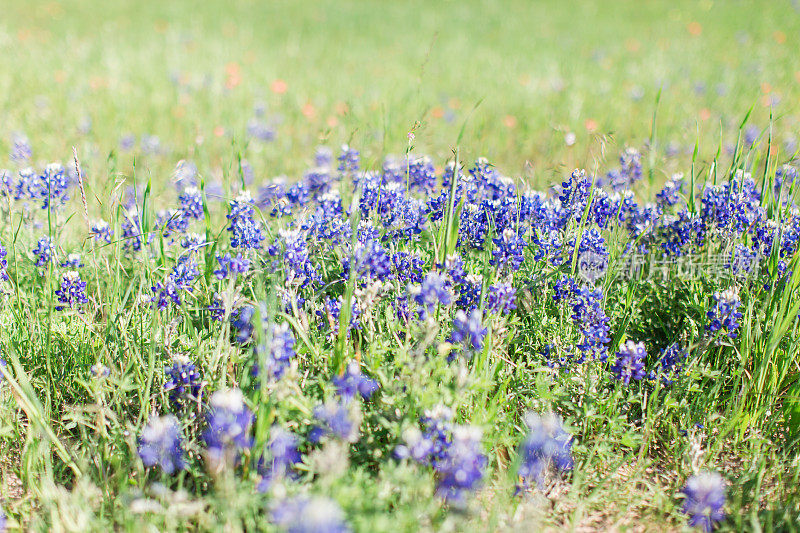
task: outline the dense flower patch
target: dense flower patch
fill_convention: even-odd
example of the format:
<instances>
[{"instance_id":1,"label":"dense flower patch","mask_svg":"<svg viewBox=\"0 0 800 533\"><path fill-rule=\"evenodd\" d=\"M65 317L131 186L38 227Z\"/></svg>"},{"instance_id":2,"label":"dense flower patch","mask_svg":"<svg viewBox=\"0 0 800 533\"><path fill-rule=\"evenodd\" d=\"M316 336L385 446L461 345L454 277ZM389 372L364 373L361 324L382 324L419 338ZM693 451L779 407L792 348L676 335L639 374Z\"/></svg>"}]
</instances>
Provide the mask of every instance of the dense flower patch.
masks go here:
<instances>
[{"instance_id":1,"label":"dense flower patch","mask_svg":"<svg viewBox=\"0 0 800 533\"><path fill-rule=\"evenodd\" d=\"M636 432L653 431L647 399L698 394L714 375L751 403L750 388L736 379L735 359L754 350L795 362L798 354L783 339L796 321L798 211L791 202L796 170L780 166L765 187L743 163L714 184L674 175L660 186L644 182L640 152L626 148L617 167L599 177L578 169L548 191L529 190L482 159L465 166L457 157L439 168L427 157L387 158L379 168L364 168L358 151L345 145L337 158L319 151L313 168L294 183L280 178L246 189L243 183L227 184L229 201L212 200L196 169L180 167L170 206L155 212L149 186L125 193L105 220L66 216L81 175L57 164L2 173L4 214L25 226L20 240L4 229L0 257L0 274L10 303L15 291L37 291L42 305L64 324L111 324L124 314L145 348L141 410L119 401L113 424L135 430L141 486L155 481L200 495L246 486L269 500L261 519L291 531L347 531L349 515L336 503L329 478L341 476L351 462L375 480L396 468L412 468L424 475L442 509L464 509L487 488L521 500L571 482L579 442L593 439L575 397L616 406ZM683 491L689 523L709 529L725 518L725 483L718 473L690 476ZM87 375L96 394L132 394L119 380L135 370L107 350L98 352ZM692 257L723 259L722 270L679 272L679 260ZM760 382L777 395L792 383L794 369ZM536 397L528 383L567 390L561 400ZM472 419L474 411L488 410L507 421L501 429L491 428L493 418ZM42 372L24 360L19 369L3 371L19 382L21 371ZM269 138L271 131L252 123L252 135ZM772 319L773 332L751 326ZM658 276L666 276L675 287L661 287ZM496 482L510 471L511 487ZM103 305L110 292L116 296L112 308ZM773 313L755 318L764 305ZM749 366L747 372L763 372L765 367ZM655 323L663 308L670 317ZM26 155L21 140L14 152Z\"/></svg>"}]
</instances>

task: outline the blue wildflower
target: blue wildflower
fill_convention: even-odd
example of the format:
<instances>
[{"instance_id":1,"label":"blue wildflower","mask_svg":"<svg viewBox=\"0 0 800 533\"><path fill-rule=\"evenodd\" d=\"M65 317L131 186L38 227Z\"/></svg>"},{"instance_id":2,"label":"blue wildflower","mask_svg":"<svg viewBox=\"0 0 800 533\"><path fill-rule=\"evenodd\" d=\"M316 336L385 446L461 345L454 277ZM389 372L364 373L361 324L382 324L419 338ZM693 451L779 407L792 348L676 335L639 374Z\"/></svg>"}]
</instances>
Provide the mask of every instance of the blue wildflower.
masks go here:
<instances>
[{"instance_id":1,"label":"blue wildflower","mask_svg":"<svg viewBox=\"0 0 800 533\"><path fill-rule=\"evenodd\" d=\"M516 289L509 283L501 283L489 287L486 304L488 310L499 314L506 315L516 308Z\"/></svg>"},{"instance_id":2,"label":"blue wildflower","mask_svg":"<svg viewBox=\"0 0 800 533\"><path fill-rule=\"evenodd\" d=\"M648 376L649 380L659 377L665 385L669 385L673 383L683 369L685 361L689 352L678 343L673 343L665 349L661 349L661 355L653 370Z\"/></svg>"},{"instance_id":3,"label":"blue wildflower","mask_svg":"<svg viewBox=\"0 0 800 533\"><path fill-rule=\"evenodd\" d=\"M69 271L63 275L60 288L55 291L58 300L61 305L57 305L55 309L60 311L66 308L74 308L88 302L86 294L86 282L82 281L79 273L75 271Z\"/></svg>"},{"instance_id":4,"label":"blue wildflower","mask_svg":"<svg viewBox=\"0 0 800 533\"><path fill-rule=\"evenodd\" d=\"M179 200L184 217L191 219L202 219L204 216L202 192L195 187L187 187L179 196Z\"/></svg>"},{"instance_id":5,"label":"blue wildflower","mask_svg":"<svg viewBox=\"0 0 800 533\"><path fill-rule=\"evenodd\" d=\"M437 474L437 494L452 503L459 505L464 503L466 493L476 490L482 482L487 460L481 449L481 430L472 426L456 426L452 433L452 441L444 458L435 467Z\"/></svg>"},{"instance_id":6,"label":"blue wildflower","mask_svg":"<svg viewBox=\"0 0 800 533\"><path fill-rule=\"evenodd\" d=\"M187 356L174 356L171 366L165 368L165 377L164 390L168 393L170 402L177 408L181 407L186 403L200 401L202 390L205 384L194 363Z\"/></svg>"},{"instance_id":7,"label":"blue wildflower","mask_svg":"<svg viewBox=\"0 0 800 533\"><path fill-rule=\"evenodd\" d=\"M289 533L347 533L351 531L345 520L344 514L339 506L331 498L298 496L291 499L279 501L273 506L271 516L274 523Z\"/></svg>"},{"instance_id":8,"label":"blue wildflower","mask_svg":"<svg viewBox=\"0 0 800 533\"><path fill-rule=\"evenodd\" d=\"M444 275L434 271L430 271L425 277L420 286L413 286L409 287L409 293L413 296L414 300L420 308L420 315L423 319L428 315L434 312L437 305L448 306L452 300L452 295L447 287L447 281Z\"/></svg>"},{"instance_id":9,"label":"blue wildflower","mask_svg":"<svg viewBox=\"0 0 800 533\"><path fill-rule=\"evenodd\" d=\"M151 467L157 465L168 475L185 467L185 461L181 443L180 427L177 419L171 415L151 417L142 432L139 442L139 454L145 466Z\"/></svg>"},{"instance_id":10,"label":"blue wildflower","mask_svg":"<svg viewBox=\"0 0 800 533\"><path fill-rule=\"evenodd\" d=\"M690 477L682 490L685 499L682 511L689 516L689 524L694 527L700 527L707 532L712 531L714 525L725 518L724 506L725 502L725 481L717 472L702 472Z\"/></svg>"},{"instance_id":11,"label":"blue wildflower","mask_svg":"<svg viewBox=\"0 0 800 533\"><path fill-rule=\"evenodd\" d=\"M330 435L347 442L355 442L358 440L360 424L360 417L355 403L342 401L340 402L328 402L318 406L313 411L314 417L317 422L309 434L309 440L312 442L320 442L323 437Z\"/></svg>"},{"instance_id":12,"label":"blue wildflower","mask_svg":"<svg viewBox=\"0 0 800 533\"><path fill-rule=\"evenodd\" d=\"M452 344L461 346L461 353L469 357L483 349L483 340L489 330L483 326L482 320L483 318L480 309L473 309L468 316L463 310L458 310L453 321L453 330L448 340Z\"/></svg>"},{"instance_id":13,"label":"blue wildflower","mask_svg":"<svg viewBox=\"0 0 800 533\"><path fill-rule=\"evenodd\" d=\"M95 241L103 241L107 243L111 243L112 241L113 231L108 223L102 220L97 220L92 223L91 230L92 236Z\"/></svg>"},{"instance_id":14,"label":"blue wildflower","mask_svg":"<svg viewBox=\"0 0 800 533\"><path fill-rule=\"evenodd\" d=\"M642 380L645 376L644 364L647 353L644 343L631 341L629 339L620 349L616 355L616 360L611 369L617 379L621 381L628 386L631 380Z\"/></svg>"},{"instance_id":15,"label":"blue wildflower","mask_svg":"<svg viewBox=\"0 0 800 533\"><path fill-rule=\"evenodd\" d=\"M709 322L706 326L706 330L715 335L725 335L734 340L737 335L736 331L740 325L738 321L743 315L738 309L742 303L735 288L731 287L727 290L713 294L714 304L713 308L707 312Z\"/></svg>"},{"instance_id":16,"label":"blue wildflower","mask_svg":"<svg viewBox=\"0 0 800 533\"><path fill-rule=\"evenodd\" d=\"M53 260L54 247L49 237L45 236L39 239L36 246L33 251L36 266L40 267L47 267Z\"/></svg>"},{"instance_id":17,"label":"blue wildflower","mask_svg":"<svg viewBox=\"0 0 800 533\"><path fill-rule=\"evenodd\" d=\"M5 281L9 279L7 271L7 251L0 242L0 282Z\"/></svg>"},{"instance_id":18,"label":"blue wildflower","mask_svg":"<svg viewBox=\"0 0 800 533\"><path fill-rule=\"evenodd\" d=\"M270 429L270 438L266 448L266 452L258 464L258 470L261 477L257 487L260 492L266 492L275 480L281 479L291 475L294 467L301 462L301 456L298 447L299 440L294 434L275 425Z\"/></svg>"},{"instance_id":19,"label":"blue wildflower","mask_svg":"<svg viewBox=\"0 0 800 533\"><path fill-rule=\"evenodd\" d=\"M243 191L235 200L230 203L230 211L226 218L231 221L227 231L231 233L231 247L236 248L241 247L246 249L259 248L261 242L264 238L261 231L260 224L254 219L255 213L252 200L249 192Z\"/></svg>"},{"instance_id":20,"label":"blue wildflower","mask_svg":"<svg viewBox=\"0 0 800 533\"><path fill-rule=\"evenodd\" d=\"M223 256L217 255L217 260L219 263L219 268L214 271L215 276L219 279L231 278L235 280L238 276L246 274L250 265L250 260L246 259L240 254L234 257L227 253Z\"/></svg>"},{"instance_id":21,"label":"blue wildflower","mask_svg":"<svg viewBox=\"0 0 800 533\"><path fill-rule=\"evenodd\" d=\"M493 239L496 249L491 252L493 257L490 261L491 264L501 270L508 271L515 271L519 269L525 259L523 254L526 243L513 229L506 228L500 237Z\"/></svg>"},{"instance_id":22,"label":"blue wildflower","mask_svg":"<svg viewBox=\"0 0 800 533\"><path fill-rule=\"evenodd\" d=\"M341 147L341 152L337 159L339 162L338 169L340 172L351 173L358 171L360 167L360 155L358 151L349 147L346 144Z\"/></svg>"},{"instance_id":23,"label":"blue wildflower","mask_svg":"<svg viewBox=\"0 0 800 533\"><path fill-rule=\"evenodd\" d=\"M333 382L337 389L337 395L348 401L354 398L358 394L365 400L369 399L380 387L377 381L362 375L360 366L357 361L351 361L344 375L333 378Z\"/></svg>"},{"instance_id":24,"label":"blue wildflower","mask_svg":"<svg viewBox=\"0 0 800 533\"><path fill-rule=\"evenodd\" d=\"M213 461L218 461L223 459L227 462L232 462L240 452L252 446L252 439L249 434L253 419L253 414L245 403L243 393L238 389L218 390L210 397L210 410L207 416L207 427L203 435L208 450L209 456Z\"/></svg>"},{"instance_id":25,"label":"blue wildflower","mask_svg":"<svg viewBox=\"0 0 800 533\"><path fill-rule=\"evenodd\" d=\"M571 453L572 441L571 435L564 430L561 418L553 413L548 413L542 416L534 412L530 412L523 418L528 428L528 433L520 448L521 459L518 474L522 479L522 488L527 488L533 480L539 485L543 483L546 473L551 469L558 471L572 470L573 462Z\"/></svg>"}]
</instances>

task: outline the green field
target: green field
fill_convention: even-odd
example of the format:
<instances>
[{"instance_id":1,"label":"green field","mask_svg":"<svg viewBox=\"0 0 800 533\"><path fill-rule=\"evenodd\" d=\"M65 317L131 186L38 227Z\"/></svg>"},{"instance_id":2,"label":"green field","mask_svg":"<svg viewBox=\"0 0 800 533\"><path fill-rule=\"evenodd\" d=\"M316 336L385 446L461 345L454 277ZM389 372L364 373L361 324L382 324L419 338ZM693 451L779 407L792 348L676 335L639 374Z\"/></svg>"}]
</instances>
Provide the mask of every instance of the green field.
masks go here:
<instances>
[{"instance_id":1,"label":"green field","mask_svg":"<svg viewBox=\"0 0 800 533\"><path fill-rule=\"evenodd\" d=\"M683 531L702 524L703 513L718 511L707 524L725 531L795 531L800 529L800 222L797 172L800 137L800 5L799 1L407 1L6 1L0 8L0 482L0 529L42 531Z\"/></svg>"},{"instance_id":2,"label":"green field","mask_svg":"<svg viewBox=\"0 0 800 533\"><path fill-rule=\"evenodd\" d=\"M465 122L464 148L473 156L484 155L508 172L549 179L561 170L590 165L601 156L601 137L613 139L606 155L612 159L624 144L640 147L648 139L657 93L662 91L657 130L660 153L671 144L686 156L700 134L704 156L711 158L720 142L734 143L739 124L750 106L755 106L751 122L761 130L768 127L771 101L777 141L795 140L798 123L800 21L796 6L787 0L771 2L530 2L526 1L444 2L211 2L196 6L187 2L9 2L0 23L0 64L7 73L0 87L0 114L6 131L25 131L45 160L69 151L73 144L93 146L105 155L125 133L158 135L179 158L196 154L215 164L230 157L231 142L242 148L244 126L258 103L279 123L277 143L253 158L264 177L303 170L306 156L318 143L337 145L349 140L374 158L407 150L406 133L417 124L415 147L438 158L448 156ZM275 79L286 82L286 92L278 96L270 89ZM79 135L77 129L87 118L92 122L90 135ZM565 148L564 133L576 133L575 147ZM313 106L313 117L302 114L307 104ZM221 139L214 134L214 128L225 128ZM587 121L595 122L594 131L587 131Z\"/></svg>"}]
</instances>

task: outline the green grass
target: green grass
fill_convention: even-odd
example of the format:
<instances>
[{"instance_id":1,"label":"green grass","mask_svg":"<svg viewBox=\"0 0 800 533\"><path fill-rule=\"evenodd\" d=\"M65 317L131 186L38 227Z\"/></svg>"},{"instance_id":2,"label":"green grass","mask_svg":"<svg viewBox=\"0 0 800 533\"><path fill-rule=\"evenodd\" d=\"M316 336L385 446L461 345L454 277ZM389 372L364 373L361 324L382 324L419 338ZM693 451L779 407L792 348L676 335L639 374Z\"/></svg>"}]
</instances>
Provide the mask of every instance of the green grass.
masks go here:
<instances>
[{"instance_id":1,"label":"green grass","mask_svg":"<svg viewBox=\"0 0 800 533\"><path fill-rule=\"evenodd\" d=\"M773 248L758 282L741 288L743 319L738 339L717 342L704 333L713 293L740 282L726 274L687 280L672 271L666 282L601 280L613 352L628 338L646 343L651 367L659 349L678 339L691 349L686 371L674 387L640 381L627 388L609 379L608 365L591 363L561 374L547 367L541 352L548 344L563 352L580 340L569 304L552 301L552 282L577 267L534 260L532 246L520 270L504 276L490 265L492 242L470 249L458 243L464 205L450 196L443 221L433 221L416 242L390 238L387 250L419 252L429 268L457 249L487 285L509 279L517 289L517 312L486 314L486 348L469 361L447 362L454 304L437 307L435 320L403 322L389 300L404 294L400 286L358 317L362 328L345 335L350 300L365 301L363 279L342 280L342 260L351 259L348 245L312 241L312 258L324 281L322 291L301 290L306 304L284 307L285 269L262 252L245 280L219 282L213 275L215 253L229 251L225 202L207 201L204 216L190 227L215 244L197 256L201 272L181 305L158 311L148 304L154 286L171 272L179 252L156 226L156 211L177 205L170 179L179 159L196 162L205 189L220 184L227 203L241 187L243 158L255 171L252 189L280 174L296 182L312 164L315 146L349 143L361 151L363 168L379 169L386 154L428 153L440 170L455 157L465 168L484 155L503 173L545 191L578 166L603 176L626 146L642 150L645 178L636 188L638 200L652 200L667 175L685 173L689 209L701 208L688 188L713 180L724 182L744 168L763 184L765 215L777 223L799 219L769 194L776 167L793 158L800 117L800 15L794 2L549 2L464 0L449 2L75 2L16 2L2 8L0 24L0 168L16 166L6 157L14 131L30 138L36 168L54 159L71 168L74 146L85 178L86 212L77 188L65 208L50 210L0 197L0 242L6 249L10 280L3 284L0 305L0 356L8 362L0 388L0 501L12 527L45 530L272 530L268 511L285 496L307 491L336 499L354 531L679 530L687 527L677 492L698 467L722 472L728 483L726 530L797 530L800 345L797 316L800 270L795 252L781 258ZM256 416L253 451L222 473L210 468L201 436L205 406L192 405L180 413L189 466L173 477L141 464L136 442L150 415L172 410L164 388L164 368L175 355L188 355L203 375L208 393L229 386L240 386ZM433 470L391 457L404 432L439 403L453 408L457 422L481 427L488 464L483 487L459 510L437 498ZM559 411L574 441L575 469L523 497L513 496L525 411ZM296 361L279 383L256 380L250 370L264 355L234 343L230 321L212 322L206 309L214 293L226 294L226 308L258 303L264 319L288 324L296 340ZM382 387L376 400L356 402L363 417L358 443L316 445L307 440L316 405L333 395L330 379L354 358ZM297 480L260 495L256 463L275 423L300 435L304 457ZM36 268L30 252L43 234L54 239L58 261L80 251L90 299L81 312L54 310L64 267ZM140 251L128 250L121 231L125 217L120 198L127 186L137 186L141 202L140 228L154 239ZM277 135L270 144L248 139L245 126L260 105ZM157 155L119 149L121 136L158 135L165 149ZM604 233L615 269L620 267L629 234L621 227ZM87 217L107 219L117 236L109 245L92 241ZM326 295L345 299L337 336L323 306ZM290 223L259 212L269 246ZM342 222L355 228L361 219L380 226L380 213L355 209ZM731 243L719 238L702 247L702 254L730 253ZM586 213L563 231L564 242L582 236ZM752 149L737 140L751 124L763 134ZM345 207L359 199L344 182L339 186ZM95 363L110 368L107 378L92 377ZM794 273L778 282L778 259ZM256 328L259 341L270 341L271 330Z\"/></svg>"},{"instance_id":2,"label":"green grass","mask_svg":"<svg viewBox=\"0 0 800 533\"><path fill-rule=\"evenodd\" d=\"M777 95L775 137L779 143L797 134L800 85L794 52L800 45L800 22L792 2L581 2L569 7L560 2L414 2L220 2L212 0L199 7L187 2L22 2L6 6L0 26L0 66L9 74L0 84L0 114L6 131L24 130L34 141L36 152L41 159L68 153L72 144L90 144L106 154L124 132L157 134L180 156L203 157L215 166L230 157L231 138L241 147L244 126L257 100L282 119L276 144L251 158L267 176L303 170L308 152L319 143L337 144L349 140L374 157L406 151L406 134L418 122L415 145L434 156L447 157L465 120L468 155L484 155L508 171L549 181L555 173L604 159L600 135L615 139L604 157L614 158L622 145L641 146L647 138L657 92L662 89L658 137L661 152L672 142L689 158L699 130L706 159L712 157L721 138L732 144L742 113L755 104L752 123L763 129L768 124L769 108L764 106L762 83ZM238 64L241 80L235 88L226 91L226 65ZM75 132L84 117L92 118L92 134L82 137ZM281 97L269 90L275 79L285 80L289 90ZM564 146L564 133L571 131L578 136L574 148ZM308 102L314 106L315 116L308 120L301 111ZM214 137L215 127L224 127L230 136ZM700 25L699 36L688 31L692 22ZM586 129L586 120L597 123L592 135ZM505 125L506 116L516 121L511 129Z\"/></svg>"}]
</instances>

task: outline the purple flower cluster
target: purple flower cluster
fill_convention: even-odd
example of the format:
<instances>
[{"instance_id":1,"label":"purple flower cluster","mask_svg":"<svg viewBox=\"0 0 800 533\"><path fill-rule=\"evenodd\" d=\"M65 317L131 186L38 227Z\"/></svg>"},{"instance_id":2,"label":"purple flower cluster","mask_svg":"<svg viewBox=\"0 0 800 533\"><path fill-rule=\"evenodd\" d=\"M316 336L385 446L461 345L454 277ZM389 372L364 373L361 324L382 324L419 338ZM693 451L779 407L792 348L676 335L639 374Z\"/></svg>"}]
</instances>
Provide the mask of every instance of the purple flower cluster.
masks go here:
<instances>
[{"instance_id":1,"label":"purple flower cluster","mask_svg":"<svg viewBox=\"0 0 800 533\"><path fill-rule=\"evenodd\" d=\"M190 294L193 290L192 283L199 274L196 262L189 256L183 256L179 259L177 264L163 282L159 282L151 288L154 295L150 301L163 311L171 305L178 307L182 304L182 294L185 292Z\"/></svg>"},{"instance_id":2,"label":"purple flower cluster","mask_svg":"<svg viewBox=\"0 0 800 533\"><path fill-rule=\"evenodd\" d=\"M714 305L707 313L708 323L706 326L707 331L713 335L726 336L731 339L735 339L737 335L737 331L740 325L738 321L743 317L742 313L737 309L742 305L737 292L733 287L727 290L718 292L713 295Z\"/></svg>"},{"instance_id":3,"label":"purple flower cluster","mask_svg":"<svg viewBox=\"0 0 800 533\"><path fill-rule=\"evenodd\" d=\"M313 412L316 423L309 435L309 441L314 442L320 442L325 436L332 436L346 442L357 442L359 435L360 419L356 404L343 399L339 401L330 401L316 407Z\"/></svg>"},{"instance_id":4,"label":"purple flower cluster","mask_svg":"<svg viewBox=\"0 0 800 533\"><path fill-rule=\"evenodd\" d=\"M346 372L341 376L334 377L333 382L336 387L337 395L347 401L352 400L357 394L367 401L380 387L377 381L367 377L362 374L360 366L357 361L351 361L347 368Z\"/></svg>"},{"instance_id":5,"label":"purple flower cluster","mask_svg":"<svg viewBox=\"0 0 800 533\"><path fill-rule=\"evenodd\" d=\"M157 465L168 475L185 467L185 460L182 448L179 422L173 415L151 417L141 434L139 441L139 454L145 466L152 467Z\"/></svg>"},{"instance_id":6,"label":"purple flower cluster","mask_svg":"<svg viewBox=\"0 0 800 533\"><path fill-rule=\"evenodd\" d=\"M214 271L215 276L219 279L225 279L230 278L235 280L240 275L244 275L248 272L250 265L250 260L246 259L240 254L233 256L227 253L222 256L217 255L217 260L219 264L219 268Z\"/></svg>"},{"instance_id":7,"label":"purple flower cluster","mask_svg":"<svg viewBox=\"0 0 800 533\"><path fill-rule=\"evenodd\" d=\"M460 348L460 353L470 359L473 355L483 350L483 342L488 330L483 325L483 318L480 310L474 309L468 315L462 310L457 311L453 320L453 329L448 341Z\"/></svg>"},{"instance_id":8,"label":"purple flower cluster","mask_svg":"<svg viewBox=\"0 0 800 533\"><path fill-rule=\"evenodd\" d=\"M395 453L401 459L411 459L419 463L432 466L437 476L437 494L453 504L460 505L464 503L466 494L477 489L483 479L487 458L482 452L481 432L477 427L452 425L452 410L443 406L439 406L434 409L426 412L420 421L423 431L413 426L404 432L404 444L398 446Z\"/></svg>"},{"instance_id":9,"label":"purple flower cluster","mask_svg":"<svg viewBox=\"0 0 800 533\"><path fill-rule=\"evenodd\" d=\"M631 380L640 380L644 378L646 374L644 367L647 353L644 343L631 341L629 340L622 345L616 355L616 360L610 369L614 374L616 379L622 382L626 385L629 385Z\"/></svg>"},{"instance_id":10,"label":"purple flower cluster","mask_svg":"<svg viewBox=\"0 0 800 533\"><path fill-rule=\"evenodd\" d=\"M329 498L319 497L298 496L293 498L276 502L271 513L272 522L282 528L289 533L347 533L351 531L345 520L345 516L338 504Z\"/></svg>"},{"instance_id":11,"label":"purple flower cluster","mask_svg":"<svg viewBox=\"0 0 800 533\"><path fill-rule=\"evenodd\" d=\"M55 291L55 294L58 298L59 304L54 308L59 311L67 308L74 308L88 302L86 294L86 282L82 281L79 273L75 271L69 271L63 275L60 288Z\"/></svg>"},{"instance_id":12,"label":"purple flower cluster","mask_svg":"<svg viewBox=\"0 0 800 533\"><path fill-rule=\"evenodd\" d=\"M164 390L168 393L170 402L174 407L179 408L192 402L200 402L202 390L205 384L200 373L193 362L187 356L174 356L171 366L165 368L165 377Z\"/></svg>"},{"instance_id":13,"label":"purple flower cluster","mask_svg":"<svg viewBox=\"0 0 800 533\"><path fill-rule=\"evenodd\" d=\"M252 439L249 434L253 419L253 415L246 403L240 389L229 389L215 391L211 397L206 421L207 427L203 435L209 456L214 461L232 462L240 452L252 446Z\"/></svg>"},{"instance_id":14,"label":"purple flower cluster","mask_svg":"<svg viewBox=\"0 0 800 533\"><path fill-rule=\"evenodd\" d=\"M702 472L690 477L682 490L685 497L682 511L689 516L689 524L693 527L700 527L707 532L711 531L716 523L724 519L725 515L724 509L725 501L725 480L716 472Z\"/></svg>"},{"instance_id":15,"label":"purple flower cluster","mask_svg":"<svg viewBox=\"0 0 800 533\"><path fill-rule=\"evenodd\" d=\"M557 471L567 471L572 469L573 461L571 453L572 441L571 435L564 430L561 418L553 413L541 415L530 411L525 417L524 421L528 429L528 433L520 448L520 454L521 460L518 473L522 480L522 488L527 488L533 480L539 485L543 483L547 472L551 469Z\"/></svg>"},{"instance_id":16,"label":"purple flower cluster","mask_svg":"<svg viewBox=\"0 0 800 533\"><path fill-rule=\"evenodd\" d=\"M294 467L301 462L301 456L298 448L299 440L294 434L277 426L272 426L265 453L258 465L258 470L261 477L258 486L259 492L266 492L275 481L292 475Z\"/></svg>"},{"instance_id":17,"label":"purple flower cluster","mask_svg":"<svg viewBox=\"0 0 800 533\"><path fill-rule=\"evenodd\" d=\"M259 248L264 237L261 231L260 223L255 220L255 212L250 194L244 190L234 201L230 202L230 211L227 217L229 224L227 231L231 233L231 247L249 249Z\"/></svg>"}]
</instances>

